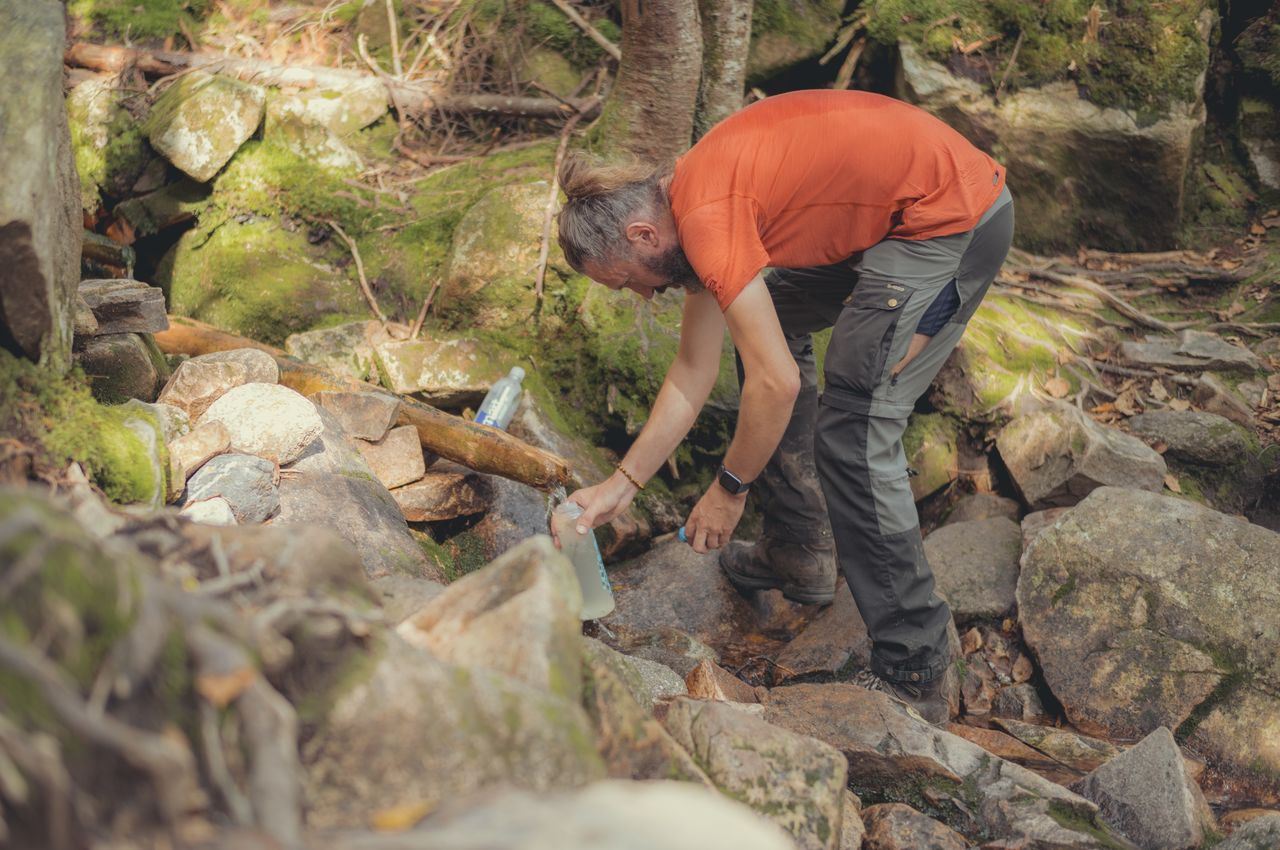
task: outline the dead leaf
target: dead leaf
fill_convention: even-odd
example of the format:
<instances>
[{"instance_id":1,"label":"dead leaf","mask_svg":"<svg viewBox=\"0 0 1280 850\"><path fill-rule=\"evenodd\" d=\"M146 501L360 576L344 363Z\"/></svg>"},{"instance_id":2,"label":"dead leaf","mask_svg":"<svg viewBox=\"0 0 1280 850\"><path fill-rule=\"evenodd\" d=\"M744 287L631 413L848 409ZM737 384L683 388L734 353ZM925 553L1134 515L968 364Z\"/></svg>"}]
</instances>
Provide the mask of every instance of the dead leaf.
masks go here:
<instances>
[{"instance_id":1,"label":"dead leaf","mask_svg":"<svg viewBox=\"0 0 1280 850\"><path fill-rule=\"evenodd\" d=\"M1228 259L1222 261L1219 265L1226 270L1233 270L1238 268L1243 264L1243 260L1233 259Z\"/></svg>"},{"instance_id":2,"label":"dead leaf","mask_svg":"<svg viewBox=\"0 0 1280 850\"><path fill-rule=\"evenodd\" d=\"M1255 223L1250 228L1250 233L1253 235L1260 236L1265 235L1267 229L1262 223Z\"/></svg>"},{"instance_id":3,"label":"dead leaf","mask_svg":"<svg viewBox=\"0 0 1280 850\"><path fill-rule=\"evenodd\" d=\"M1152 380L1149 390L1153 398L1159 401L1166 401L1169 397L1169 393L1160 380L1157 378Z\"/></svg>"},{"instance_id":4,"label":"dead leaf","mask_svg":"<svg viewBox=\"0 0 1280 850\"><path fill-rule=\"evenodd\" d=\"M258 672L252 667L247 666L231 672L223 674L204 674L196 677L195 686L198 693L217 708L223 708L234 700L254 682Z\"/></svg>"},{"instance_id":5,"label":"dead leaf","mask_svg":"<svg viewBox=\"0 0 1280 850\"><path fill-rule=\"evenodd\" d=\"M961 638L960 648L962 655L966 656L978 651L982 646L982 636L980 631L975 627L967 631Z\"/></svg>"},{"instance_id":6,"label":"dead leaf","mask_svg":"<svg viewBox=\"0 0 1280 850\"><path fill-rule=\"evenodd\" d=\"M1125 416L1133 416L1142 412L1144 408L1135 387L1129 387L1119 394L1113 403L1115 410Z\"/></svg>"},{"instance_id":7,"label":"dead leaf","mask_svg":"<svg viewBox=\"0 0 1280 850\"><path fill-rule=\"evenodd\" d=\"M1164 477L1164 483L1166 488L1177 494L1182 494L1183 492L1178 480L1172 473L1166 473Z\"/></svg>"},{"instance_id":8,"label":"dead leaf","mask_svg":"<svg viewBox=\"0 0 1280 850\"><path fill-rule=\"evenodd\" d=\"M1225 318L1230 319L1245 312L1246 308L1241 301L1235 299L1224 312Z\"/></svg>"},{"instance_id":9,"label":"dead leaf","mask_svg":"<svg viewBox=\"0 0 1280 850\"><path fill-rule=\"evenodd\" d=\"M1055 360L1058 365L1064 365L1069 364L1075 361L1076 357L1075 353L1067 348L1059 348L1055 355Z\"/></svg>"},{"instance_id":10,"label":"dead leaf","mask_svg":"<svg viewBox=\"0 0 1280 850\"><path fill-rule=\"evenodd\" d=\"M1029 681L1032 677L1034 670L1032 663L1028 657L1023 654L1019 654L1013 664L1011 675L1012 680L1016 683L1021 683Z\"/></svg>"},{"instance_id":11,"label":"dead leaf","mask_svg":"<svg viewBox=\"0 0 1280 850\"><path fill-rule=\"evenodd\" d=\"M1176 398L1170 400L1169 404L1169 408L1176 411L1185 411L1190 409L1190 402L1184 399Z\"/></svg>"},{"instance_id":12,"label":"dead leaf","mask_svg":"<svg viewBox=\"0 0 1280 850\"><path fill-rule=\"evenodd\" d=\"M1058 375L1045 381L1044 387L1050 396L1056 399L1061 399L1066 397L1070 391L1070 385L1068 381Z\"/></svg>"},{"instance_id":13,"label":"dead leaf","mask_svg":"<svg viewBox=\"0 0 1280 850\"><path fill-rule=\"evenodd\" d=\"M384 832L401 832L410 829L432 811L433 805L427 802L418 802L399 805L375 811L370 817L370 825L372 829Z\"/></svg>"},{"instance_id":14,"label":"dead leaf","mask_svg":"<svg viewBox=\"0 0 1280 850\"><path fill-rule=\"evenodd\" d=\"M1102 415L1111 414L1115 413L1115 405L1111 402L1105 402L1090 409L1091 413Z\"/></svg>"}]
</instances>

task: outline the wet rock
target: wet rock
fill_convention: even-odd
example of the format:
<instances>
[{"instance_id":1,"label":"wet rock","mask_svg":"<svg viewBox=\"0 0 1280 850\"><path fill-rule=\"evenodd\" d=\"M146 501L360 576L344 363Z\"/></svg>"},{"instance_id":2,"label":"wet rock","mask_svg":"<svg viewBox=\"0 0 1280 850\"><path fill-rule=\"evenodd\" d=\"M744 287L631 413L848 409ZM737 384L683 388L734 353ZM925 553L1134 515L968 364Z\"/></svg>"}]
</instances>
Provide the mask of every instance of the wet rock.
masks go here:
<instances>
[{"instance_id":1,"label":"wet rock","mask_svg":"<svg viewBox=\"0 0 1280 850\"><path fill-rule=\"evenodd\" d=\"M231 389L249 382L249 374L244 364L230 361L205 361L195 358L180 363L159 394L158 401L178 408L184 411L192 422L198 421L211 404Z\"/></svg>"},{"instance_id":2,"label":"wet rock","mask_svg":"<svg viewBox=\"0 0 1280 850\"><path fill-rule=\"evenodd\" d=\"M838 846L839 850L862 850L865 833L865 826L861 816L861 804L856 795L846 789L844 793L843 804L842 827Z\"/></svg>"},{"instance_id":3,"label":"wet rock","mask_svg":"<svg viewBox=\"0 0 1280 850\"><path fill-rule=\"evenodd\" d=\"M71 365L75 290L79 280L81 244L83 235L80 188L73 156L64 96L62 57L65 45L65 10L60 4L22 3L6 6L4 30L0 35L0 53L4 58L0 72L0 113L7 117L0 129L0 246L0 335L6 339L6 347L61 374Z\"/></svg>"},{"instance_id":4,"label":"wet rock","mask_svg":"<svg viewBox=\"0 0 1280 850\"><path fill-rule=\"evenodd\" d=\"M1051 528L1038 535L1024 555L1017 596L1024 637L1040 660L1046 681L1073 724L1086 733L1112 737L1139 737L1162 725L1176 729L1225 682L1231 688L1218 692L1188 742L1221 771L1267 782L1280 770L1280 758L1263 743L1280 718L1280 702L1270 695L1280 686L1280 616L1273 592L1280 583L1280 535L1182 499L1117 488L1098 489Z\"/></svg>"},{"instance_id":5,"label":"wet rock","mask_svg":"<svg viewBox=\"0 0 1280 850\"><path fill-rule=\"evenodd\" d=\"M1010 718L1031 723L1043 722L1049 718L1038 692L1033 685L1024 682L1002 687L997 691L991 705L991 713L996 717Z\"/></svg>"},{"instance_id":6,"label":"wet rock","mask_svg":"<svg viewBox=\"0 0 1280 850\"><path fill-rule=\"evenodd\" d=\"M1205 411L1216 414L1247 428L1252 428L1256 424L1252 408L1229 384L1213 373L1206 373L1201 375L1192 393L1192 401Z\"/></svg>"},{"instance_id":7,"label":"wet rock","mask_svg":"<svg viewBox=\"0 0 1280 850\"><path fill-rule=\"evenodd\" d=\"M320 391L310 397L313 402L330 413L348 436L374 442L382 439L395 424L401 407L401 401L394 396L376 391L358 392Z\"/></svg>"},{"instance_id":8,"label":"wet rock","mask_svg":"<svg viewBox=\"0 0 1280 850\"><path fill-rule=\"evenodd\" d=\"M916 414L911 417L902 441L907 455L908 466L917 473L910 478L911 494L918 501L935 492L955 480L958 473L957 431L954 422L942 414Z\"/></svg>"},{"instance_id":9,"label":"wet rock","mask_svg":"<svg viewBox=\"0 0 1280 850\"><path fill-rule=\"evenodd\" d=\"M604 626L615 633L641 632L664 626L678 628L713 647L722 648L754 630L755 615L750 606L725 578L719 567L717 551L700 556L688 545L673 539L654 547L649 553L615 567L610 573L617 603L615 611L601 621Z\"/></svg>"},{"instance_id":10,"label":"wet rock","mask_svg":"<svg viewBox=\"0 0 1280 850\"><path fill-rule=\"evenodd\" d=\"M207 182L226 164L240 147L255 131L261 121L265 96L262 88L223 76L217 76L196 70L184 74L158 98L144 128L152 147L178 168L199 182Z\"/></svg>"},{"instance_id":11,"label":"wet rock","mask_svg":"<svg viewBox=\"0 0 1280 850\"><path fill-rule=\"evenodd\" d=\"M832 605L819 611L807 627L781 650L776 658L778 681L816 673L834 674L852 661L857 667L868 667L870 663L871 642L848 586L842 579L838 579L835 597Z\"/></svg>"},{"instance_id":12,"label":"wet rock","mask_svg":"<svg viewBox=\"0 0 1280 850\"><path fill-rule=\"evenodd\" d=\"M788 832L801 848L837 848L840 837L847 766L844 756L822 741L789 731L743 713L724 703L699 701L682 697L673 701L662 723L724 793L751 806Z\"/></svg>"},{"instance_id":13,"label":"wet rock","mask_svg":"<svg viewBox=\"0 0 1280 850\"><path fill-rule=\"evenodd\" d=\"M1166 465L1161 456L1136 438L1094 422L1073 405L1057 402L1020 417L1002 429L997 439L997 447L1023 500L1034 510L1073 505L1097 487L1107 485L1130 487L1158 492L1163 488Z\"/></svg>"},{"instance_id":14,"label":"wet rock","mask_svg":"<svg viewBox=\"0 0 1280 850\"><path fill-rule=\"evenodd\" d=\"M1017 190L1020 242L1037 251L1069 250L1082 243L1119 251L1160 250L1176 242L1188 173L1205 118L1201 84L1191 97L1152 114L1096 105L1080 96L1072 80L1022 88L993 101L988 85L951 73L946 67L925 57L913 44L901 44L899 96L942 117L968 138L989 140L1005 153L1000 160L1012 175L1019 175ZM1204 20L1201 71L1206 67L1210 17Z\"/></svg>"},{"instance_id":15,"label":"wet rock","mask_svg":"<svg viewBox=\"0 0 1280 850\"><path fill-rule=\"evenodd\" d=\"M392 489L391 494L409 522L434 522L482 513L490 509L494 498L490 480L482 474L460 468L456 471L444 471L438 463L412 484Z\"/></svg>"},{"instance_id":16,"label":"wet rock","mask_svg":"<svg viewBox=\"0 0 1280 850\"><path fill-rule=\"evenodd\" d=\"M1121 344L1121 355L1135 365L1150 368L1165 368L1184 371L1236 371L1253 372L1261 367L1261 361L1249 349L1229 343L1216 334L1188 329L1180 332L1173 338L1148 335L1144 342L1126 342Z\"/></svg>"},{"instance_id":17,"label":"wet rock","mask_svg":"<svg viewBox=\"0 0 1280 850\"><path fill-rule=\"evenodd\" d=\"M924 541L924 549L937 581L938 589L947 600L956 619L962 622L966 620L997 617L1008 611L1014 606L1021 551L1021 532L1017 523L1005 516L996 518L950 523L929 534Z\"/></svg>"},{"instance_id":18,"label":"wet rock","mask_svg":"<svg viewBox=\"0 0 1280 850\"><path fill-rule=\"evenodd\" d=\"M916 719L886 695L844 683L789 685L772 689L763 715L766 721L827 742L845 755L850 766L849 787L865 799L883 794L885 787L893 787L896 794L914 794L925 800L924 789L954 797L975 815L976 829L1011 844L1039 848L1104 848L1109 835L1092 803L1018 765L998 759L976 745Z\"/></svg>"},{"instance_id":19,"label":"wet rock","mask_svg":"<svg viewBox=\"0 0 1280 850\"><path fill-rule=\"evenodd\" d=\"M162 378L154 354L143 337L137 334L127 333L95 336L87 340L75 356L76 363L82 368L89 380L93 395L100 401L110 404L123 402L129 399L137 399L147 402L155 401Z\"/></svg>"},{"instance_id":20,"label":"wet rock","mask_svg":"<svg viewBox=\"0 0 1280 850\"><path fill-rule=\"evenodd\" d=\"M438 338L381 342L373 348L379 372L390 390L398 394L413 394L436 406L454 408L479 405L493 383L505 374L505 370L484 344L471 338Z\"/></svg>"},{"instance_id":21,"label":"wet rock","mask_svg":"<svg viewBox=\"0 0 1280 850\"><path fill-rule=\"evenodd\" d=\"M596 744L610 777L644 780L679 779L714 788L711 781L690 755L633 695L617 666L598 653L586 658L583 702L595 730Z\"/></svg>"},{"instance_id":22,"label":"wet rock","mask_svg":"<svg viewBox=\"0 0 1280 850\"><path fill-rule=\"evenodd\" d=\"M716 661L719 657L717 652L692 635L679 629L661 626L653 629L630 630L616 638L618 649L629 657L659 663L675 672L681 679L694 669L700 661L705 659Z\"/></svg>"},{"instance_id":23,"label":"wet rock","mask_svg":"<svg viewBox=\"0 0 1280 850\"><path fill-rule=\"evenodd\" d=\"M169 329L169 325L165 309L165 301L162 289L135 280L123 279L100 279L80 281L78 294L90 308L97 323L97 335L128 333L155 333Z\"/></svg>"},{"instance_id":24,"label":"wet rock","mask_svg":"<svg viewBox=\"0 0 1280 850\"><path fill-rule=\"evenodd\" d=\"M591 665L602 665L608 667L623 684L631 695L646 712L651 712L658 702L688 693L683 679L666 665L643 658L628 656L618 652L600 641L590 638L584 638L583 656Z\"/></svg>"},{"instance_id":25,"label":"wet rock","mask_svg":"<svg viewBox=\"0 0 1280 850\"><path fill-rule=\"evenodd\" d=\"M230 503L239 524L253 524L263 522L275 513L279 506L279 500L274 482L274 465L269 461L256 456L241 454L222 454L206 462L189 480L187 486L187 503L194 502L220 496Z\"/></svg>"},{"instance_id":26,"label":"wet rock","mask_svg":"<svg viewBox=\"0 0 1280 850\"><path fill-rule=\"evenodd\" d=\"M395 573L441 581L445 578L437 565L428 558L411 534L397 506L384 487L373 479L321 472L296 472L281 476L279 490L280 512L273 520L273 525L309 524L332 528L356 548L360 555L367 576L372 578Z\"/></svg>"},{"instance_id":27,"label":"wet rock","mask_svg":"<svg viewBox=\"0 0 1280 850\"><path fill-rule=\"evenodd\" d=\"M866 831L864 846L867 850L964 850L969 845L962 836L942 823L929 817L902 803L887 803L868 807L862 812Z\"/></svg>"},{"instance_id":28,"label":"wet rock","mask_svg":"<svg viewBox=\"0 0 1280 850\"><path fill-rule=\"evenodd\" d=\"M408 576L401 574L392 574L369 580L369 585L373 590L382 608L384 617L389 624L395 626L419 611L429 602L439 596L447 586L436 581Z\"/></svg>"},{"instance_id":29,"label":"wet rock","mask_svg":"<svg viewBox=\"0 0 1280 850\"><path fill-rule=\"evenodd\" d=\"M685 683L690 697L700 700L751 703L762 702L757 690L712 661L704 659L686 676Z\"/></svg>"},{"instance_id":30,"label":"wet rock","mask_svg":"<svg viewBox=\"0 0 1280 850\"><path fill-rule=\"evenodd\" d=\"M682 782L634 782L615 780L595 783L582 790L540 794L517 790L501 790L476 801L461 802L434 816L415 831L397 834L384 833L320 844L316 850L447 850L518 847L522 850L705 850L791 850L795 845L785 833L744 806L710 790Z\"/></svg>"},{"instance_id":31,"label":"wet rock","mask_svg":"<svg viewBox=\"0 0 1280 850\"><path fill-rule=\"evenodd\" d=\"M376 442L358 440L355 444L379 481L388 488L399 487L422 478L426 471L425 458L416 427L407 425L391 429L384 438Z\"/></svg>"},{"instance_id":32,"label":"wet rock","mask_svg":"<svg viewBox=\"0 0 1280 850\"><path fill-rule=\"evenodd\" d=\"M1003 517L1018 522L1022 510L1016 501L993 493L973 493L961 497L947 514L945 520L947 524Z\"/></svg>"},{"instance_id":33,"label":"wet rock","mask_svg":"<svg viewBox=\"0 0 1280 850\"><path fill-rule=\"evenodd\" d=\"M347 436L335 418L325 409L317 407L316 412L322 424L322 431L305 449L300 457L288 465L289 469L300 472L333 474L356 478L373 479L375 475L363 456L356 448L355 441Z\"/></svg>"},{"instance_id":34,"label":"wet rock","mask_svg":"<svg viewBox=\"0 0 1280 850\"><path fill-rule=\"evenodd\" d=\"M398 634L412 645L430 652L436 658L465 668L494 670L577 703L581 695L582 661L580 612L581 594L572 567L547 536L538 536L526 541L486 567L462 577L397 628Z\"/></svg>"},{"instance_id":35,"label":"wet rock","mask_svg":"<svg viewBox=\"0 0 1280 850\"><path fill-rule=\"evenodd\" d=\"M294 391L276 384L248 383L233 388L215 400L200 418L199 423L218 421L227 427L234 450L262 457L283 465L299 459L307 447L324 429L313 403Z\"/></svg>"},{"instance_id":36,"label":"wet rock","mask_svg":"<svg viewBox=\"0 0 1280 850\"><path fill-rule=\"evenodd\" d=\"M1122 750L1107 742L1055 727L1035 725L1013 719L996 719L995 723L1011 735L1061 764L1079 771L1089 772L1118 757Z\"/></svg>"},{"instance_id":37,"label":"wet rock","mask_svg":"<svg viewBox=\"0 0 1280 850\"><path fill-rule=\"evenodd\" d=\"M500 785L538 791L579 786L604 776L604 767L593 745L590 723L580 706L499 673L481 669L468 670L443 663L389 633L384 648L364 676L355 676L336 697L314 736L303 747L310 825L316 828L363 826L373 811L412 806L429 810L469 792ZM508 809L498 820L508 829L514 815Z\"/></svg>"},{"instance_id":38,"label":"wet rock","mask_svg":"<svg viewBox=\"0 0 1280 850\"><path fill-rule=\"evenodd\" d=\"M1097 804L1103 819L1135 843L1147 850L1187 850L1197 847L1215 831L1214 818L1198 785L1188 774L1182 755L1170 731L1162 726L1134 746L1089 774L1073 786L1078 793Z\"/></svg>"},{"instance_id":39,"label":"wet rock","mask_svg":"<svg viewBox=\"0 0 1280 850\"><path fill-rule=\"evenodd\" d=\"M1270 850L1280 845L1280 813L1261 817L1251 820L1234 830L1229 838L1216 846L1216 850Z\"/></svg>"},{"instance_id":40,"label":"wet rock","mask_svg":"<svg viewBox=\"0 0 1280 850\"><path fill-rule=\"evenodd\" d=\"M1069 508L1050 508L1045 510L1032 512L1026 515L1021 521L1022 544L1024 551L1039 534L1046 529L1051 527L1071 509Z\"/></svg>"},{"instance_id":41,"label":"wet rock","mask_svg":"<svg viewBox=\"0 0 1280 850\"><path fill-rule=\"evenodd\" d=\"M221 526L234 526L239 524L229 501L221 496L215 496L210 498L189 502L179 511L179 515L199 524Z\"/></svg>"},{"instance_id":42,"label":"wet rock","mask_svg":"<svg viewBox=\"0 0 1280 850\"><path fill-rule=\"evenodd\" d=\"M168 445L170 459L171 487L176 492L181 492L188 478L212 458L230 450L230 434L221 422L209 422L202 425L188 433L171 441Z\"/></svg>"},{"instance_id":43,"label":"wet rock","mask_svg":"<svg viewBox=\"0 0 1280 850\"><path fill-rule=\"evenodd\" d=\"M376 378L373 346L379 343L389 341L390 337L380 323L370 320L292 334L287 337L284 346L288 354L306 362L319 366L337 375L363 381Z\"/></svg>"},{"instance_id":44,"label":"wet rock","mask_svg":"<svg viewBox=\"0 0 1280 850\"><path fill-rule=\"evenodd\" d=\"M205 363L232 363L241 365L244 369L246 378L245 383L258 383L275 384L280 380L279 368L273 356L262 350L253 348L241 348L199 355L186 362Z\"/></svg>"}]
</instances>

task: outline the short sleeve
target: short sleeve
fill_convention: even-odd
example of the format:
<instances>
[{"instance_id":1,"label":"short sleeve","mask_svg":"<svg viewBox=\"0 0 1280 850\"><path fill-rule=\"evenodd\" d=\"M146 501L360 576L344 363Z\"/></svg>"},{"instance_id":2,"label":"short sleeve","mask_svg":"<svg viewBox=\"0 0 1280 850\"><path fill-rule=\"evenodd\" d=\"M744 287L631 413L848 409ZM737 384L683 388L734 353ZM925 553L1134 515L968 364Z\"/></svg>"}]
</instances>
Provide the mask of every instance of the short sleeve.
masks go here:
<instances>
[{"instance_id":1,"label":"short sleeve","mask_svg":"<svg viewBox=\"0 0 1280 850\"><path fill-rule=\"evenodd\" d=\"M713 294L722 310L726 310L741 291L769 262L769 256L761 241L756 213L758 208L752 199L740 196L731 196L701 205L680 218L678 228L681 245L692 267L708 290Z\"/></svg>"}]
</instances>

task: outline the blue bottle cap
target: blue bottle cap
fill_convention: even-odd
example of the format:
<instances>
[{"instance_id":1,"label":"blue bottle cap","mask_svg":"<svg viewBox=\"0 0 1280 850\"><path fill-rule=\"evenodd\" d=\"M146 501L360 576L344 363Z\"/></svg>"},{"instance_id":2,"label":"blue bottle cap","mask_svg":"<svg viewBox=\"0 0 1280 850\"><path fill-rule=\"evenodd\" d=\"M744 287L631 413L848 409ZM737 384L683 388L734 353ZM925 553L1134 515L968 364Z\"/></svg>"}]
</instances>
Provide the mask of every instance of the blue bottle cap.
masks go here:
<instances>
[{"instance_id":1,"label":"blue bottle cap","mask_svg":"<svg viewBox=\"0 0 1280 850\"><path fill-rule=\"evenodd\" d=\"M678 541L684 543L688 543L685 529L683 526L678 529Z\"/></svg>"}]
</instances>

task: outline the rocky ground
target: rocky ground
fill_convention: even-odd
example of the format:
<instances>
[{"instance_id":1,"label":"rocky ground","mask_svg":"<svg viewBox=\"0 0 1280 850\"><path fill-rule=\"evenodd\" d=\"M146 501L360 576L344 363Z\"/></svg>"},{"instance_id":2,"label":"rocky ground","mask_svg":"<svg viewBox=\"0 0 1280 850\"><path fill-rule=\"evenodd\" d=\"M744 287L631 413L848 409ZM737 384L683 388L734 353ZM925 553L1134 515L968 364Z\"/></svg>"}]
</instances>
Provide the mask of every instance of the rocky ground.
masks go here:
<instances>
[{"instance_id":1,"label":"rocky ground","mask_svg":"<svg viewBox=\"0 0 1280 850\"><path fill-rule=\"evenodd\" d=\"M0 41L23 83L0 87L0 107L31 116L20 138L1 125L0 218L14 218L22 247L0 280L0 844L20 848L685 848L1103 848L1259 850L1280 847L1280 312L1280 217L1219 164L1191 157L1206 124L1201 92L1212 29L1199 6L1165 14L1186 58L1141 114L1084 99L1063 79L996 96L934 62L957 34L900 55L903 95L1002 145L1013 175L1061 160L1060 172L1019 188L1022 241L1043 251L1084 242L1123 250L1177 239L1193 160L1224 237L1195 251L1040 256L1017 250L911 422L906 442L930 560L955 616L951 724L940 730L849 680L868 662L868 636L846 587L830 606L795 606L776 593L737 594L715 564L672 538L722 450L736 411L731 351L700 426L634 508L599 533L618 607L603 620L582 624L574 573L545 536L552 494L438 456L409 412L422 402L464 417L512 363L531 375L511 433L564 461L576 483L597 481L639 428L674 348L679 299L613 300L542 247L555 140L526 140L437 159L406 144L383 77L345 68L303 78L277 64L176 69L153 62L119 67L64 45L62 16L30 5L21 45ZM904 14L841 24L838 5L761 16L753 68L817 60L834 28L897 39L921 21ZM1241 142L1261 183L1274 178L1274 113L1250 106ZM513 72L553 84L534 60L589 82L595 49L530 52ZM203 36L230 54L256 31L222 3ZM1263 24L1250 24L1233 57L1257 80L1270 71ZM84 13L99 26L160 25L106 2ZM201 348L180 315L231 333ZM367 3L350 24L369 40L384 9ZM1151 204L1135 211L1113 197L1072 194L1082 182ZM1043 71L1045 42L1033 35L1024 62ZM1271 103L1279 78L1251 89L1249 103ZM283 64L298 30L279 33ZM529 284L547 258L543 294Z\"/></svg>"}]
</instances>

